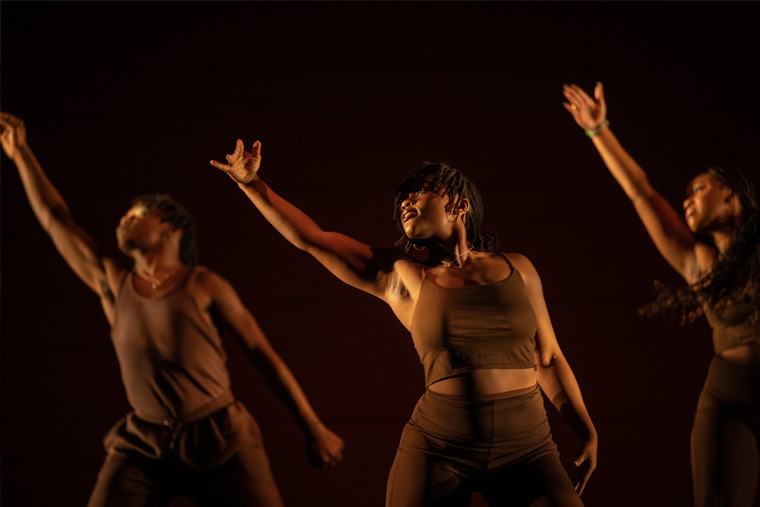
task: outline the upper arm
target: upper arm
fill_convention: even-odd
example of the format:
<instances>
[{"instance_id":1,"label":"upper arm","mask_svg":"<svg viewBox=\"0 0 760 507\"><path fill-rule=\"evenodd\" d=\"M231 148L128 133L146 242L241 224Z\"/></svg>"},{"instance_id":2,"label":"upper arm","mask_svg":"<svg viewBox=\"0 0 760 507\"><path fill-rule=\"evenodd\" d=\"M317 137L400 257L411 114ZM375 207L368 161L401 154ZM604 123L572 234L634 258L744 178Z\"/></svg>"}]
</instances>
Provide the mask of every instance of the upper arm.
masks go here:
<instances>
[{"instance_id":1,"label":"upper arm","mask_svg":"<svg viewBox=\"0 0 760 507\"><path fill-rule=\"evenodd\" d=\"M695 238L682 218L670 204L651 186L647 174L622 146L608 127L593 138L593 142L611 173L633 204L635 209L658 250L671 266L687 279L696 266Z\"/></svg>"},{"instance_id":2,"label":"upper arm","mask_svg":"<svg viewBox=\"0 0 760 507\"><path fill-rule=\"evenodd\" d=\"M646 193L642 193L632 201L639 216L659 252L672 267L688 281L696 270L697 262L696 239L686 224L668 202L654 188Z\"/></svg>"},{"instance_id":3,"label":"upper arm","mask_svg":"<svg viewBox=\"0 0 760 507\"><path fill-rule=\"evenodd\" d=\"M224 278L210 271L203 271L198 277L195 285L201 289L195 296L199 299L199 303L206 310L214 305L230 331L242 342L249 351L266 350L271 349L268 340L252 314L243 303L233 286Z\"/></svg>"},{"instance_id":4,"label":"upper arm","mask_svg":"<svg viewBox=\"0 0 760 507\"><path fill-rule=\"evenodd\" d=\"M73 220L67 210L61 209L53 212L51 218L43 226L51 238L56 248L64 260L79 278L92 290L102 297L107 294L103 289L109 285L104 264L97 246L90 236L77 224Z\"/></svg>"},{"instance_id":5,"label":"upper arm","mask_svg":"<svg viewBox=\"0 0 760 507\"><path fill-rule=\"evenodd\" d=\"M381 249L377 249L343 234L333 232L321 231L312 241L306 251L312 255L332 273L342 281L354 287L381 298L387 281L387 274L391 271L388 267L387 260Z\"/></svg>"}]
</instances>

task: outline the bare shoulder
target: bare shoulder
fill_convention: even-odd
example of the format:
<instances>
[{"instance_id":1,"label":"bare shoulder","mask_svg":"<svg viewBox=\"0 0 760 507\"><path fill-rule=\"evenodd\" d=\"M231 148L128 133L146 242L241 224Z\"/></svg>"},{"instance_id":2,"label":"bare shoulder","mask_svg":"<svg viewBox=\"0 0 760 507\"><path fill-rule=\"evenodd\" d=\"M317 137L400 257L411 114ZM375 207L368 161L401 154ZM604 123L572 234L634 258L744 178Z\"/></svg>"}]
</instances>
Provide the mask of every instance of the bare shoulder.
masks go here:
<instances>
[{"instance_id":1,"label":"bare shoulder","mask_svg":"<svg viewBox=\"0 0 760 507\"><path fill-rule=\"evenodd\" d=\"M537 271L532 263L525 255L518 253L505 253L506 256L516 269L520 272L523 277L529 276L533 276L537 277L538 275Z\"/></svg>"},{"instance_id":2,"label":"bare shoulder","mask_svg":"<svg viewBox=\"0 0 760 507\"><path fill-rule=\"evenodd\" d=\"M197 289L212 294L219 293L220 291L233 290L231 283L228 280L217 273L203 266L191 266L190 270L194 272L190 275L194 277L192 285Z\"/></svg>"}]
</instances>

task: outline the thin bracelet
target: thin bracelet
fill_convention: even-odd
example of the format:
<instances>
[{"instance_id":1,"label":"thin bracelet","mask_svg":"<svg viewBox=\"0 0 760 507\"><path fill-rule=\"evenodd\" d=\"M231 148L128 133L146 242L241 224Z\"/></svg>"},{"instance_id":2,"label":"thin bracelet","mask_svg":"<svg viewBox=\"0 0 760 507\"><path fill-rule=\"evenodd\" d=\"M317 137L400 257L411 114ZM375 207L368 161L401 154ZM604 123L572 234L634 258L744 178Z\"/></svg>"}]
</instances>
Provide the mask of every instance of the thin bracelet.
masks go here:
<instances>
[{"instance_id":1,"label":"thin bracelet","mask_svg":"<svg viewBox=\"0 0 760 507\"><path fill-rule=\"evenodd\" d=\"M605 120L592 129L586 130L585 129L585 134L590 138L592 138L597 135L606 127L610 125L610 124L609 120L605 119Z\"/></svg>"}]
</instances>

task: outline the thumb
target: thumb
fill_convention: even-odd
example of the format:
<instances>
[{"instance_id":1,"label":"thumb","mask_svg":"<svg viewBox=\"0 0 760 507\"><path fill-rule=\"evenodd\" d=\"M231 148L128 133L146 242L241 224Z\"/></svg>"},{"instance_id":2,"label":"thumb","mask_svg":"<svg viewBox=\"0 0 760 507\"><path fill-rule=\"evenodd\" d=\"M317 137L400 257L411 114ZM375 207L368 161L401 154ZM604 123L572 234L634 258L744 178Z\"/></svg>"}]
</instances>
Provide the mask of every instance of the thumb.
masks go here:
<instances>
[{"instance_id":1,"label":"thumb","mask_svg":"<svg viewBox=\"0 0 760 507\"><path fill-rule=\"evenodd\" d=\"M595 97L595 98L601 105L605 105L604 90L603 85L601 82L597 82L596 85L594 93Z\"/></svg>"},{"instance_id":2,"label":"thumb","mask_svg":"<svg viewBox=\"0 0 760 507\"><path fill-rule=\"evenodd\" d=\"M576 467L581 466L582 463L587 459L588 459L588 453L584 451L578 456L574 462L573 462Z\"/></svg>"}]
</instances>

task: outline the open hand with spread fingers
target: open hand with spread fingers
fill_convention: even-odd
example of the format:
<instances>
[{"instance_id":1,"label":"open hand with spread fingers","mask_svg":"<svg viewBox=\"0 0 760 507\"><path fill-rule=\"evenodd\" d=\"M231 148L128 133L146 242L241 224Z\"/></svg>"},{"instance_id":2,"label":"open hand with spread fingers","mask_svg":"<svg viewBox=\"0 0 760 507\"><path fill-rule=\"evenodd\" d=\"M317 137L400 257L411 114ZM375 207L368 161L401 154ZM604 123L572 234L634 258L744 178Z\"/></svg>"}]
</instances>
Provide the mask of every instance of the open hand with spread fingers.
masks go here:
<instances>
[{"instance_id":1,"label":"open hand with spread fingers","mask_svg":"<svg viewBox=\"0 0 760 507\"><path fill-rule=\"evenodd\" d=\"M261 143L258 141L254 142L250 153L245 151L242 140L238 139L234 153L226 155L227 164L221 163L214 160L210 161L211 165L225 172L235 181L239 184L245 185L257 179L257 174L260 166L261 158Z\"/></svg>"},{"instance_id":2,"label":"open hand with spread fingers","mask_svg":"<svg viewBox=\"0 0 760 507\"><path fill-rule=\"evenodd\" d=\"M607 107L605 101L603 87L601 83L597 83L594 92L594 98L590 97L585 91L575 84L563 85L563 93L568 102L563 103L564 107L573 117L578 125L586 131L595 131L601 125L606 122Z\"/></svg>"}]
</instances>

